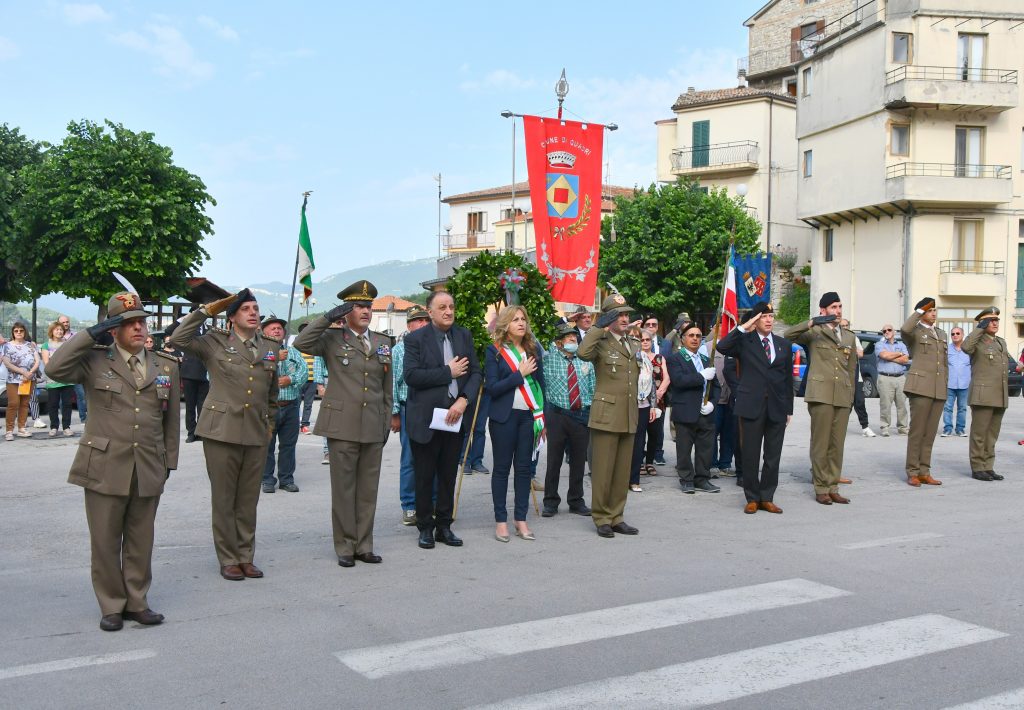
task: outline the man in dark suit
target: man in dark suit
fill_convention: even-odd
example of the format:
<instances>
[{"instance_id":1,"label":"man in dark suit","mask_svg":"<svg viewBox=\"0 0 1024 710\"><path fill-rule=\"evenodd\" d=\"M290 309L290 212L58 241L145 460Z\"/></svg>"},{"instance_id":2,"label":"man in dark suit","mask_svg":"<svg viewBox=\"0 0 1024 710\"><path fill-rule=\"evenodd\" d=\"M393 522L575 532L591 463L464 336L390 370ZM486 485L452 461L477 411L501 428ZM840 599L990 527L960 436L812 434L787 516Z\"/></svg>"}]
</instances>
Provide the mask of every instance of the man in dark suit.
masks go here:
<instances>
[{"instance_id":1,"label":"man in dark suit","mask_svg":"<svg viewBox=\"0 0 1024 710\"><path fill-rule=\"evenodd\" d=\"M180 364L180 373L184 394L185 407L186 443L192 443L198 439L195 433L199 414L202 410L205 399L209 391L209 379L207 369L202 360L190 353L182 352ZM165 335L169 338L178 326L177 321L165 330ZM198 332L201 337L206 331L206 327L204 323ZM191 311L198 310L195 306Z\"/></svg>"},{"instance_id":2,"label":"man in dark suit","mask_svg":"<svg viewBox=\"0 0 1024 710\"><path fill-rule=\"evenodd\" d=\"M420 548L433 549L435 540L450 546L461 546L463 541L451 531L456 473L462 435L472 424L465 415L479 392L482 376L471 334L467 329L454 325L455 307L453 297L446 291L431 293L426 303L431 323L405 337L404 376L409 389L406 406L406 420L416 475L416 513ZM462 419L460 431L452 432L431 429L431 423L435 409L446 409L445 422L450 426ZM432 502L436 480L436 505Z\"/></svg>"},{"instance_id":3,"label":"man in dark suit","mask_svg":"<svg viewBox=\"0 0 1024 710\"><path fill-rule=\"evenodd\" d=\"M789 340L773 335L774 316L772 304L761 302L750 310L748 320L729 333L718 345L718 350L739 360L741 367L735 407L740 423L743 457L743 484L746 500L745 513L752 514L759 509L779 514L784 511L772 502L778 483L779 466L785 431L793 413L792 346ZM763 467L760 463L762 443L764 448Z\"/></svg>"},{"instance_id":4,"label":"man in dark suit","mask_svg":"<svg viewBox=\"0 0 1024 710\"><path fill-rule=\"evenodd\" d=\"M671 414L676 430L677 472L684 493L693 494L697 491L716 493L721 489L710 482L710 467L714 441L714 404L720 393L715 370L708 358L699 352L702 333L699 326L692 321L680 325L679 332L683 348L666 358L670 378ZM709 396L705 402L705 390L710 390Z\"/></svg>"}]
</instances>

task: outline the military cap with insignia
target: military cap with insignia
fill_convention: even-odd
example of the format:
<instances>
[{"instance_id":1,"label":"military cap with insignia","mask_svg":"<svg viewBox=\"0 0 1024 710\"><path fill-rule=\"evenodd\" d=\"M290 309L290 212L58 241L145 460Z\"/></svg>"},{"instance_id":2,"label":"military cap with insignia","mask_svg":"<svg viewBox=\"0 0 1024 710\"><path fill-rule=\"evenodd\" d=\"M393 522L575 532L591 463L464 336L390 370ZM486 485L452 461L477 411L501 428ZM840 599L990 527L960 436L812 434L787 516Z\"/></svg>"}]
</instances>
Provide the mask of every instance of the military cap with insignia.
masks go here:
<instances>
[{"instance_id":1,"label":"military cap with insignia","mask_svg":"<svg viewBox=\"0 0 1024 710\"><path fill-rule=\"evenodd\" d=\"M772 304L769 302L759 302L752 307L748 312L747 319L752 318L761 314L774 314L774 310Z\"/></svg>"},{"instance_id":2,"label":"military cap with insignia","mask_svg":"<svg viewBox=\"0 0 1024 710\"><path fill-rule=\"evenodd\" d=\"M347 303L353 303L370 305L377 296L378 292L375 286L371 283L365 280L360 280L348 286L337 294L338 298Z\"/></svg>"},{"instance_id":3,"label":"military cap with insignia","mask_svg":"<svg viewBox=\"0 0 1024 710\"><path fill-rule=\"evenodd\" d=\"M613 313L629 313L635 310L627 304L626 300L621 294L615 293L605 298L602 303L601 310L602 314Z\"/></svg>"},{"instance_id":4,"label":"military cap with insignia","mask_svg":"<svg viewBox=\"0 0 1024 710\"><path fill-rule=\"evenodd\" d=\"M249 288L246 288L236 294L236 299L224 309L225 316L229 318L236 314L242 305L247 302L256 302L256 298Z\"/></svg>"},{"instance_id":5,"label":"military cap with insignia","mask_svg":"<svg viewBox=\"0 0 1024 710\"><path fill-rule=\"evenodd\" d=\"M116 294L108 301L107 316L109 318L120 316L125 320L135 318L142 318L151 316L153 314L142 309L141 300L137 293L121 292Z\"/></svg>"},{"instance_id":6,"label":"military cap with insignia","mask_svg":"<svg viewBox=\"0 0 1024 710\"><path fill-rule=\"evenodd\" d=\"M428 313L424 308L418 306L410 309L407 313L406 318L406 322L411 322L415 320L429 320L430 317Z\"/></svg>"},{"instance_id":7,"label":"military cap with insignia","mask_svg":"<svg viewBox=\"0 0 1024 710\"><path fill-rule=\"evenodd\" d=\"M973 318L977 323L984 319L998 319L1000 312L1000 308L993 306L991 306L984 309Z\"/></svg>"},{"instance_id":8,"label":"military cap with insignia","mask_svg":"<svg viewBox=\"0 0 1024 710\"><path fill-rule=\"evenodd\" d=\"M572 322L561 321L556 324L556 331L557 333L556 340L560 340L569 335L574 335L578 334Z\"/></svg>"},{"instance_id":9,"label":"military cap with insignia","mask_svg":"<svg viewBox=\"0 0 1024 710\"><path fill-rule=\"evenodd\" d=\"M271 316L265 317L261 320L260 327L262 329L269 325L273 323L279 323L283 328L287 329L287 322L283 318L277 317L272 314Z\"/></svg>"}]
</instances>

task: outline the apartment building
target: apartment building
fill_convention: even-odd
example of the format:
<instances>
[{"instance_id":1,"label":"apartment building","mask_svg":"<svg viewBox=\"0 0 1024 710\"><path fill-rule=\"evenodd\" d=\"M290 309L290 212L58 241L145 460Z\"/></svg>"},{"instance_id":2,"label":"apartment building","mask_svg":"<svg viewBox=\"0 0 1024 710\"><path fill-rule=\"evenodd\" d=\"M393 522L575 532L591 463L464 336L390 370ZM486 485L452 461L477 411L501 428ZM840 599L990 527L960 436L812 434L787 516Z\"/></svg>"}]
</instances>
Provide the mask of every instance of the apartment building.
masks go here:
<instances>
[{"instance_id":1,"label":"apartment building","mask_svg":"<svg viewBox=\"0 0 1024 710\"><path fill-rule=\"evenodd\" d=\"M797 64L798 216L818 230L811 247L814 301L823 291L838 290L854 327L874 330L886 322L900 323L922 296L936 296L940 324L973 327L973 316L985 305L996 304L1003 312L1002 333L1016 353L1024 342L1024 113L1020 106L1019 77L1024 68L1024 4L1019 0L862 0L855 11L825 27L809 56Z\"/></svg>"},{"instance_id":2,"label":"apartment building","mask_svg":"<svg viewBox=\"0 0 1024 710\"><path fill-rule=\"evenodd\" d=\"M680 175L698 180L702 187L725 188L730 195L738 195L744 190L749 213L762 223L762 250L792 247L798 249L798 264L809 258L811 228L796 218L797 148L795 133L797 99L787 94L767 89L739 86L734 88L696 91L692 86L678 98L672 107L675 117L657 121L657 173L659 182L674 182Z\"/></svg>"}]
</instances>

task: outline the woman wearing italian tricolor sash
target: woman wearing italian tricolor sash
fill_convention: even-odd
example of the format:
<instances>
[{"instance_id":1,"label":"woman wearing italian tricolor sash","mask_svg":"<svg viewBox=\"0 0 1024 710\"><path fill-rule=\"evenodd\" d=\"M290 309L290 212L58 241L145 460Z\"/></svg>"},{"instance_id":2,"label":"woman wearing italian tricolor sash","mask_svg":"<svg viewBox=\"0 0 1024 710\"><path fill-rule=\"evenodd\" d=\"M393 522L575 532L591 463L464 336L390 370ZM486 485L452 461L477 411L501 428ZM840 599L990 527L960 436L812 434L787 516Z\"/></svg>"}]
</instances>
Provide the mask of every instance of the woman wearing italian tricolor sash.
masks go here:
<instances>
[{"instance_id":1,"label":"woman wearing italian tricolor sash","mask_svg":"<svg viewBox=\"0 0 1024 710\"><path fill-rule=\"evenodd\" d=\"M489 425L493 450L492 493L496 524L495 538L503 543L509 541L506 504L509 472L514 469L514 515L515 535L524 540L535 539L526 522L529 499L533 456L544 436L543 395L544 384L541 351L530 327L527 313L521 305L505 306L497 317L494 333L494 343L488 347L485 357L485 391L491 398Z\"/></svg>"}]
</instances>

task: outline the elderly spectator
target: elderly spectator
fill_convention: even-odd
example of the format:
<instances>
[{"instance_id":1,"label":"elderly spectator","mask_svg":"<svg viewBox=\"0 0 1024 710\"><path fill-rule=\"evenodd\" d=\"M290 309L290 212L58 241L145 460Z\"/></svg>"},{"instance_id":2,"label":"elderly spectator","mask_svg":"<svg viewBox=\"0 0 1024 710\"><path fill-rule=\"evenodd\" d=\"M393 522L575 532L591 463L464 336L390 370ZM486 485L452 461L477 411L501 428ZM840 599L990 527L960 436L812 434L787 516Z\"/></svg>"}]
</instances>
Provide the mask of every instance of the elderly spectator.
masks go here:
<instances>
[{"instance_id":1,"label":"elderly spectator","mask_svg":"<svg viewBox=\"0 0 1024 710\"><path fill-rule=\"evenodd\" d=\"M949 380L947 386L947 399L943 409L943 426L942 437L956 436L961 437L966 437L966 412L968 395L971 379L971 360L969 355L962 350L964 335L962 327L954 327L951 331L951 341L948 346L947 354L949 370ZM957 409L955 431L953 425L953 417L954 403Z\"/></svg>"},{"instance_id":2,"label":"elderly spectator","mask_svg":"<svg viewBox=\"0 0 1024 710\"><path fill-rule=\"evenodd\" d=\"M73 435L70 425L71 421L72 397L74 390L73 385L56 382L52 378L48 378L45 385L48 397L47 403L50 422L50 437L56 437L59 429L63 431L64 436L69 437ZM54 322L49 327L47 333L47 342L43 343L40 347L44 368L49 365L50 357L64 342L65 328L58 322Z\"/></svg>"},{"instance_id":3,"label":"elderly spectator","mask_svg":"<svg viewBox=\"0 0 1024 710\"><path fill-rule=\"evenodd\" d=\"M74 386L77 407L79 415L80 423L85 424L87 415L87 400L84 386L77 382ZM68 315L59 315L57 322L61 324L66 332L63 337L63 341L67 341L76 334L71 328Z\"/></svg>"},{"instance_id":4,"label":"elderly spectator","mask_svg":"<svg viewBox=\"0 0 1024 710\"><path fill-rule=\"evenodd\" d=\"M656 405L658 397L654 376L651 346L651 335L638 327L629 328L628 335L634 341L639 340L640 347L635 354L638 364L637 402L638 410L637 428L634 434L633 450L630 473L629 487L632 492L643 492L639 482L641 471L645 474L655 471L653 464L653 450L649 446L650 455L648 459L650 468L644 462L644 451L648 438L653 438L649 433L660 413Z\"/></svg>"},{"instance_id":5,"label":"elderly spectator","mask_svg":"<svg viewBox=\"0 0 1024 710\"><path fill-rule=\"evenodd\" d=\"M905 344L895 340L896 333L893 324L885 324L882 330L883 339L877 342L875 348L878 376L877 383L880 411L880 433L884 438L890 435L892 407L895 401L897 420L897 433L906 435L909 430L908 402L904 390L910 359L909 350Z\"/></svg>"},{"instance_id":6,"label":"elderly spectator","mask_svg":"<svg viewBox=\"0 0 1024 710\"><path fill-rule=\"evenodd\" d=\"M31 436L26 427L30 399L35 377L40 365L40 359L35 345L28 340L26 325L19 321L14 324L11 331L11 338L2 347L0 357L8 372L6 384L8 403L6 411L6 441L12 441L17 430L17 437L26 438Z\"/></svg>"}]
</instances>

